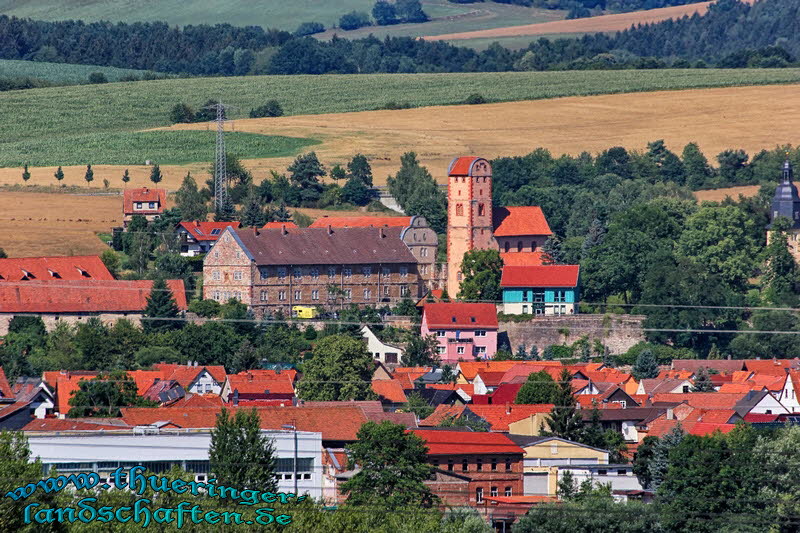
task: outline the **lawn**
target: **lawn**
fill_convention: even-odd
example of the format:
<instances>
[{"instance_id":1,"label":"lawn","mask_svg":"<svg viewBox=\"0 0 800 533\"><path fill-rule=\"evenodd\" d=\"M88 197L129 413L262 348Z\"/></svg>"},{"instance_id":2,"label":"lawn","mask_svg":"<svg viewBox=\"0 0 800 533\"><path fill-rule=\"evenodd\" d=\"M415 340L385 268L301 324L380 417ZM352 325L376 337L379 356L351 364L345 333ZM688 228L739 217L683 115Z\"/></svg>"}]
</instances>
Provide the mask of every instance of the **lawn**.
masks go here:
<instances>
[{"instance_id":1,"label":"lawn","mask_svg":"<svg viewBox=\"0 0 800 533\"><path fill-rule=\"evenodd\" d=\"M165 165L175 165L214 160L215 133L211 131L149 131L145 132L113 132L85 134L66 137L50 136L46 139L29 139L3 144L3 149L0 153L0 166L18 167L26 163L34 167L45 166L98 164L111 165L143 165L146 160ZM226 139L233 153L244 158L267 158L291 156L308 146L320 143L314 139L235 132L227 132Z\"/></svg>"},{"instance_id":2,"label":"lawn","mask_svg":"<svg viewBox=\"0 0 800 533\"><path fill-rule=\"evenodd\" d=\"M134 76L141 77L146 71L91 65L84 65L0 59L0 78L13 78L28 77L46 80L55 83L74 84L87 83L89 74L96 72L102 72L109 81L118 81L127 76Z\"/></svg>"}]
</instances>

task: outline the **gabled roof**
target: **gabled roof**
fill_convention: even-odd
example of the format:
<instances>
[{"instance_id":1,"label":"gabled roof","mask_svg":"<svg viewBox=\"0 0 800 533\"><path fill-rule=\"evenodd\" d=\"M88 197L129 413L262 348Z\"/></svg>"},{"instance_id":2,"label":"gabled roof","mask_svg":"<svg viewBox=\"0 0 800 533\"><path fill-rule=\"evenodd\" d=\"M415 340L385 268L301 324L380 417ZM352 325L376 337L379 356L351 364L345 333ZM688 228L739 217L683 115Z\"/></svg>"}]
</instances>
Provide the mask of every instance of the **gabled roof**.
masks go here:
<instances>
[{"instance_id":1,"label":"gabled roof","mask_svg":"<svg viewBox=\"0 0 800 533\"><path fill-rule=\"evenodd\" d=\"M517 361L513 360L499 361L489 360L491 361L459 361L457 368L467 381L472 381L477 374L482 371L506 372L510 369L518 365L523 365L535 367L557 367L560 374L560 370L563 365L560 361Z\"/></svg>"},{"instance_id":2,"label":"gabled roof","mask_svg":"<svg viewBox=\"0 0 800 533\"><path fill-rule=\"evenodd\" d=\"M6 283L0 283L0 312L9 313L99 313L106 312L137 313L144 310L153 282L149 280L85 280L29 281ZM171 291L179 309L183 310L187 309L187 304L183 280L167 280L167 287Z\"/></svg>"},{"instance_id":3,"label":"gabled roof","mask_svg":"<svg viewBox=\"0 0 800 533\"><path fill-rule=\"evenodd\" d=\"M170 407L179 408L215 407L221 407L223 404L221 397L215 394L199 394L187 393L184 397L169 405Z\"/></svg>"},{"instance_id":4,"label":"gabled roof","mask_svg":"<svg viewBox=\"0 0 800 533\"><path fill-rule=\"evenodd\" d=\"M186 221L179 222L179 227L182 228L192 236L197 241L216 241L228 226L237 229L241 227L241 223L237 221L227 222Z\"/></svg>"},{"instance_id":5,"label":"gabled roof","mask_svg":"<svg viewBox=\"0 0 800 533\"><path fill-rule=\"evenodd\" d=\"M142 396L158 381L162 380L162 372L155 370L136 370L132 371L127 371L127 375L136 383L138 395Z\"/></svg>"},{"instance_id":6,"label":"gabled roof","mask_svg":"<svg viewBox=\"0 0 800 533\"><path fill-rule=\"evenodd\" d=\"M164 211L166 200L166 189L151 189L144 187L145 188L127 189L123 191L123 210L126 215L141 214L141 215L150 214L157 214ZM158 202L157 208L152 210L147 209L135 210L133 204L136 202Z\"/></svg>"},{"instance_id":7,"label":"gabled roof","mask_svg":"<svg viewBox=\"0 0 800 533\"><path fill-rule=\"evenodd\" d=\"M580 265L544 265L542 266L505 266L502 271L501 287L506 288L516 287L567 288L576 287L578 284Z\"/></svg>"},{"instance_id":8,"label":"gabled roof","mask_svg":"<svg viewBox=\"0 0 800 533\"><path fill-rule=\"evenodd\" d=\"M655 378L653 379L641 379L640 384L645 394L654 395L665 393L669 393L679 387L684 386L692 386L690 381L683 379L661 379Z\"/></svg>"},{"instance_id":9,"label":"gabled roof","mask_svg":"<svg viewBox=\"0 0 800 533\"><path fill-rule=\"evenodd\" d=\"M676 393L667 393L655 394L652 399L653 403L686 403L690 406L705 409L733 409L736 404L745 397L745 394L736 393L730 394L724 394L717 392L695 392L682 394Z\"/></svg>"},{"instance_id":10,"label":"gabled roof","mask_svg":"<svg viewBox=\"0 0 800 533\"><path fill-rule=\"evenodd\" d=\"M99 257L95 255L88 256L44 257L0 258L0 286L3 282L12 281L26 281L30 280L43 281L55 280L60 281L85 280L114 280L113 276Z\"/></svg>"},{"instance_id":11,"label":"gabled roof","mask_svg":"<svg viewBox=\"0 0 800 533\"><path fill-rule=\"evenodd\" d=\"M300 227L295 224L295 223L290 221L284 222L272 221L274 222L269 222L264 225L261 229L273 229L296 228Z\"/></svg>"},{"instance_id":12,"label":"gabled roof","mask_svg":"<svg viewBox=\"0 0 800 533\"><path fill-rule=\"evenodd\" d=\"M788 368L797 368L800 361L796 360L780 359L769 359L765 360L745 360L745 369L761 374L784 375Z\"/></svg>"},{"instance_id":13,"label":"gabled roof","mask_svg":"<svg viewBox=\"0 0 800 533\"><path fill-rule=\"evenodd\" d=\"M396 380L372 380L372 390L377 394L379 398L391 403L405 403L408 401L406 395L400 382Z\"/></svg>"},{"instance_id":14,"label":"gabled roof","mask_svg":"<svg viewBox=\"0 0 800 533\"><path fill-rule=\"evenodd\" d=\"M316 228L326 228L330 226L334 228L375 227L391 227L404 228L410 226L412 217L408 216L387 217L371 216L355 216L349 217L343 216L339 217L333 216L324 216L314 221L309 227Z\"/></svg>"},{"instance_id":15,"label":"gabled roof","mask_svg":"<svg viewBox=\"0 0 800 533\"><path fill-rule=\"evenodd\" d=\"M203 371L207 371L217 383L221 385L224 383L227 375L223 365L194 366L171 363L157 363L152 367L162 372L163 379L177 381L184 389L188 388Z\"/></svg>"},{"instance_id":16,"label":"gabled roof","mask_svg":"<svg viewBox=\"0 0 800 533\"><path fill-rule=\"evenodd\" d=\"M702 367L716 370L722 373L730 373L741 370L745 368L745 360L725 360L703 359L673 359L671 367L674 370L687 370L693 373L697 372Z\"/></svg>"},{"instance_id":17,"label":"gabled roof","mask_svg":"<svg viewBox=\"0 0 800 533\"><path fill-rule=\"evenodd\" d=\"M523 455L525 451L506 436L498 433L440 430L423 430L417 429L411 431L424 440L428 450L428 455L475 454L516 454Z\"/></svg>"},{"instance_id":18,"label":"gabled roof","mask_svg":"<svg viewBox=\"0 0 800 533\"><path fill-rule=\"evenodd\" d=\"M546 236L553 235L541 207L537 206L526 206L524 207L495 207L493 210L494 237L537 236Z\"/></svg>"},{"instance_id":19,"label":"gabled roof","mask_svg":"<svg viewBox=\"0 0 800 533\"><path fill-rule=\"evenodd\" d=\"M252 256L257 265L299 265L308 264L331 265L366 264L382 263L387 264L416 264L416 259L400 237L401 228L338 228L330 231L326 228L295 228L259 230L236 230L235 233L244 247Z\"/></svg>"},{"instance_id":20,"label":"gabled roof","mask_svg":"<svg viewBox=\"0 0 800 533\"><path fill-rule=\"evenodd\" d=\"M452 160L448 168L448 176L471 176L476 165L479 161L484 163L486 168L488 168L490 173L490 169L488 161L483 158L474 156L460 156L462 157L457 157Z\"/></svg>"},{"instance_id":21,"label":"gabled roof","mask_svg":"<svg viewBox=\"0 0 800 533\"><path fill-rule=\"evenodd\" d=\"M466 406L468 411L488 422L492 431L508 431L508 424L530 417L531 415L543 413L550 413L553 408L553 404L527 404L491 405L473 405Z\"/></svg>"},{"instance_id":22,"label":"gabled roof","mask_svg":"<svg viewBox=\"0 0 800 533\"><path fill-rule=\"evenodd\" d=\"M17 399L9 384L3 368L0 366L0 399L12 399L10 400Z\"/></svg>"},{"instance_id":23,"label":"gabled roof","mask_svg":"<svg viewBox=\"0 0 800 533\"><path fill-rule=\"evenodd\" d=\"M420 421L420 426L436 426L445 420L450 417L459 418L466 408L464 405L458 405L452 406L444 404L440 404L436 408L433 413L426 418Z\"/></svg>"},{"instance_id":24,"label":"gabled roof","mask_svg":"<svg viewBox=\"0 0 800 533\"><path fill-rule=\"evenodd\" d=\"M423 320L427 325L429 329L475 329L479 328L490 329L497 329L498 325L496 305L488 303L472 303L457 302L453 303L429 303L423 309Z\"/></svg>"}]
</instances>

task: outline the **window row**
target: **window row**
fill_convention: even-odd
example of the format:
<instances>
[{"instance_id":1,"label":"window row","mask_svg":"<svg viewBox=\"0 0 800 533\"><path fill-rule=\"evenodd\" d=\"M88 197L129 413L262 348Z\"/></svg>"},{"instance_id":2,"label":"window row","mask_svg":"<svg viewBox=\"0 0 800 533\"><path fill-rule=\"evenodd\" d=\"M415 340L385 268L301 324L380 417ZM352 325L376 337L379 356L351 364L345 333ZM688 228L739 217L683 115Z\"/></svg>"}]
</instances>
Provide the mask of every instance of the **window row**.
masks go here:
<instances>
[{"instance_id":1,"label":"window row","mask_svg":"<svg viewBox=\"0 0 800 533\"><path fill-rule=\"evenodd\" d=\"M524 245L522 240L516 242L518 243L516 244L517 252L524 252ZM511 243L509 241L505 241L504 246L504 252L510 252L511 247ZM530 251L534 253L537 249L536 241L531 241L530 246Z\"/></svg>"},{"instance_id":2,"label":"window row","mask_svg":"<svg viewBox=\"0 0 800 533\"><path fill-rule=\"evenodd\" d=\"M477 337L486 337L486 330L475 330L474 332L474 336ZM436 332L436 336L441 338L446 336L446 330L437 330Z\"/></svg>"},{"instance_id":3,"label":"window row","mask_svg":"<svg viewBox=\"0 0 800 533\"><path fill-rule=\"evenodd\" d=\"M476 490L476 503L483 503L484 497L484 488L479 486ZM504 490L504 496L508 497L513 496L513 488L510 486L506 486ZM490 496L495 497L499 496L499 492L498 487L492 486L490 489Z\"/></svg>"},{"instance_id":4,"label":"window row","mask_svg":"<svg viewBox=\"0 0 800 533\"><path fill-rule=\"evenodd\" d=\"M213 299L221 303L227 302L231 299L242 300L242 293L239 291L214 291Z\"/></svg>"},{"instance_id":5,"label":"window row","mask_svg":"<svg viewBox=\"0 0 800 533\"><path fill-rule=\"evenodd\" d=\"M307 290L297 289L293 291L283 290L271 291L264 289L259 290L259 302L270 302L270 295L280 301L286 301L289 293L293 294L293 301L299 301L303 300L304 296L310 294L310 299L315 301L320 300L321 296L327 299L337 300L338 299L351 300L353 297L353 289L348 288L340 290L342 292L327 290L323 292L318 289ZM373 299L373 289L363 289L361 294L364 300L369 300ZM410 296L410 289L405 286L400 286L400 296L405 297ZM384 286L382 291L383 295L387 297L391 296L390 286ZM374 291L375 297L378 297L378 291Z\"/></svg>"},{"instance_id":6,"label":"window row","mask_svg":"<svg viewBox=\"0 0 800 533\"><path fill-rule=\"evenodd\" d=\"M325 273L328 279L335 279L340 273L343 278L348 278L352 277L354 273L354 269L349 267L344 267L340 269L336 267L329 267L324 271L317 267L309 268L297 267L290 269L283 267L274 268L274 275L279 279L284 279L291 273L292 280L301 280L306 276L313 280L317 280ZM368 279L372 277L374 271L377 276L377 270L370 266L360 268L360 274ZM264 280L268 279L272 273L270 267L260 267L259 271L260 279ZM382 267L379 274L384 277L389 277L394 270L390 267ZM401 277L407 277L409 273L409 268L405 266L400 266L397 271Z\"/></svg>"},{"instance_id":7,"label":"window row","mask_svg":"<svg viewBox=\"0 0 800 533\"><path fill-rule=\"evenodd\" d=\"M503 460L496 458L491 458L488 464L484 465L484 459L479 457L474 461L474 471L484 471L484 466L486 466L489 471L498 471ZM461 460L460 468L461 472L466 472L471 471L469 465L472 463L466 458ZM509 457L504 460L504 467L506 472L512 471L512 461ZM447 459L447 471L454 471L456 463L454 459ZM439 460L437 459L432 460L432 464L435 468L439 468Z\"/></svg>"}]
</instances>

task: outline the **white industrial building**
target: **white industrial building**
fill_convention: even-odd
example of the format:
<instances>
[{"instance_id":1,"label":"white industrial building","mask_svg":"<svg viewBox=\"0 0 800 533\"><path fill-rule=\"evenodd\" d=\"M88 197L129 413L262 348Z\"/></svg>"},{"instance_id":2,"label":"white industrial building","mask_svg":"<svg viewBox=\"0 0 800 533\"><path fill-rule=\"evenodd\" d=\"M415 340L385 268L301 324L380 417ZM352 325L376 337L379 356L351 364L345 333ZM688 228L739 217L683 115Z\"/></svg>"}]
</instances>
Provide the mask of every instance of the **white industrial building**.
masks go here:
<instances>
[{"instance_id":1,"label":"white industrial building","mask_svg":"<svg viewBox=\"0 0 800 533\"><path fill-rule=\"evenodd\" d=\"M32 459L39 458L43 464L46 472L52 467L56 467L59 474L83 472L96 472L103 478L107 478L119 467L128 468L141 465L151 472L161 474L175 465L195 475L195 481L207 481L209 477L209 449L211 438L209 430L160 430L148 427L131 430L76 432L27 433ZM323 473L321 456L322 450L321 433L289 430L282 431L266 430L261 432L272 439L276 450L279 491L306 494L316 499L322 496Z\"/></svg>"}]
</instances>

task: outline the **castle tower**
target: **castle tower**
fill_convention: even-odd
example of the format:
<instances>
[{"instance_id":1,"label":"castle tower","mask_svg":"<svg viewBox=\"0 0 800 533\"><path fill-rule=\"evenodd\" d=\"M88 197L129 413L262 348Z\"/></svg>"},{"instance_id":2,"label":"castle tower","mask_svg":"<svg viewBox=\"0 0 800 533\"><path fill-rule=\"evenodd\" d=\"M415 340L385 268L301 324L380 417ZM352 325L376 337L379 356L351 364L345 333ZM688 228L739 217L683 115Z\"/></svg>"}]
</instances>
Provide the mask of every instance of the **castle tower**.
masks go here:
<instances>
[{"instance_id":1,"label":"castle tower","mask_svg":"<svg viewBox=\"0 0 800 533\"><path fill-rule=\"evenodd\" d=\"M459 157L452 161L448 170L448 214L447 237L447 292L452 299L458 295L462 275L460 269L464 254L471 249L498 249L493 235L492 214L492 177L491 166L487 160L477 157Z\"/></svg>"},{"instance_id":2,"label":"castle tower","mask_svg":"<svg viewBox=\"0 0 800 533\"><path fill-rule=\"evenodd\" d=\"M777 217L785 217L791 221L791 225L787 233L788 237L789 250L795 259L796 262L800 263L800 199L797 188L792 182L793 174L792 166L787 157L784 163L782 173L782 181L776 188L775 194L772 201L770 213L770 224L767 228L767 242L769 242L771 232L770 228Z\"/></svg>"}]
</instances>

